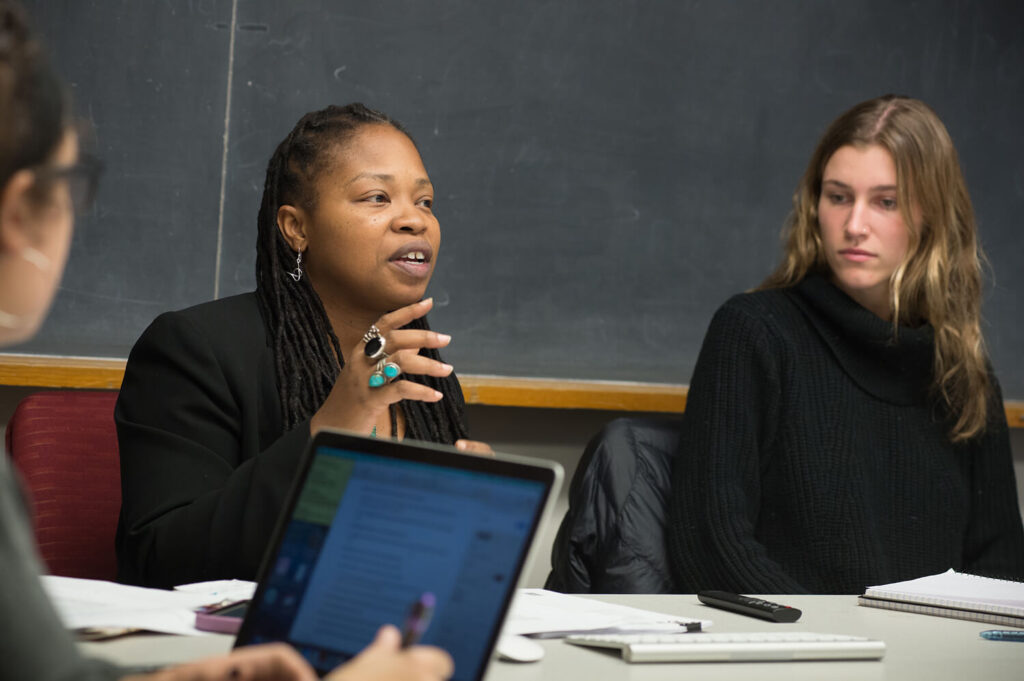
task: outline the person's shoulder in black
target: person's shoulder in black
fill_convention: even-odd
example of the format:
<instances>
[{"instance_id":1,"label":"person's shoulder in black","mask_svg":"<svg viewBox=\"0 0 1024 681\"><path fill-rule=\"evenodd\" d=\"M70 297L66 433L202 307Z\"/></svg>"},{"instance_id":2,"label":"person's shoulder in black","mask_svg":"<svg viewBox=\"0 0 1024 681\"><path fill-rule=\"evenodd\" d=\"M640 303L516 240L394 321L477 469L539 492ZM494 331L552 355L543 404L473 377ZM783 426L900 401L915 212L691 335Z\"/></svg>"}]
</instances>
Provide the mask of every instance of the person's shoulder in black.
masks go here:
<instances>
[{"instance_id":1,"label":"person's shoulder in black","mask_svg":"<svg viewBox=\"0 0 1024 681\"><path fill-rule=\"evenodd\" d=\"M286 433L282 427L278 394L262 319L253 294L244 294L160 315L142 335L130 354L115 412L122 472L122 506L117 538L120 581L157 586L168 586L220 576L254 579L267 540L309 435L308 421Z\"/></svg>"}]
</instances>

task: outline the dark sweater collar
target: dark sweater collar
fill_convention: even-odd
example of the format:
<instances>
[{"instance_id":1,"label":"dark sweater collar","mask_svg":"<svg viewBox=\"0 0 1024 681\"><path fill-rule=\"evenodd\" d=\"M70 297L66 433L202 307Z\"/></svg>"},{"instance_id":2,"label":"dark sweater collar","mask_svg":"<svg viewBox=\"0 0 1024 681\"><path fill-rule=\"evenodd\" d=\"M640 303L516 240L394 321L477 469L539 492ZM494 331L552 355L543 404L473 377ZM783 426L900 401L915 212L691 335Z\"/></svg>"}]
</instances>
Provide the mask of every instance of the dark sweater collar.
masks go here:
<instances>
[{"instance_id":1,"label":"dark sweater collar","mask_svg":"<svg viewBox=\"0 0 1024 681\"><path fill-rule=\"evenodd\" d=\"M934 349L932 328L929 324L918 327L900 326L895 338L891 322L880 319L821 276L808 276L791 290L792 297L850 377L865 391L882 400L896 404L912 404L925 402L931 382Z\"/></svg>"}]
</instances>

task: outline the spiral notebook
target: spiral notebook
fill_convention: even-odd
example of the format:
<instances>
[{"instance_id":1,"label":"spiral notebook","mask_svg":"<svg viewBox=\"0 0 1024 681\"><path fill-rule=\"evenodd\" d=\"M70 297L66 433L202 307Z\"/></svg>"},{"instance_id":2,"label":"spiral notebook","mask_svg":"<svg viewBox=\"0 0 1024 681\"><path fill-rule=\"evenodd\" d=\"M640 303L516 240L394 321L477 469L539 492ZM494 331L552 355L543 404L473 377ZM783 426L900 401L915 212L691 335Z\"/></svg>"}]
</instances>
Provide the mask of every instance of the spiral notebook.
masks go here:
<instances>
[{"instance_id":1,"label":"spiral notebook","mask_svg":"<svg viewBox=\"0 0 1024 681\"><path fill-rule=\"evenodd\" d=\"M1002 580L956 572L951 569L944 573L886 585L869 587L863 596L858 597L859 605L969 620L1000 625L1024 628L1024 582Z\"/></svg>"}]
</instances>

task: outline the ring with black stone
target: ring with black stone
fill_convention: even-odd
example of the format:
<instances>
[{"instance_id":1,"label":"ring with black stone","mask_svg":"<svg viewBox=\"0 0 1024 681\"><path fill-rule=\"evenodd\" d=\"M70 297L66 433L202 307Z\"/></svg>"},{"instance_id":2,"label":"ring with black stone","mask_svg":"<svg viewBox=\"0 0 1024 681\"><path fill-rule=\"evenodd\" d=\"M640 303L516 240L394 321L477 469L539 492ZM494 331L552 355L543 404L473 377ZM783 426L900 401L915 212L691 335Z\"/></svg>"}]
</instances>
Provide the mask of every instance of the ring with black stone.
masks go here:
<instances>
[{"instance_id":1,"label":"ring with black stone","mask_svg":"<svg viewBox=\"0 0 1024 681\"><path fill-rule=\"evenodd\" d=\"M367 341L364 347L364 353L372 362L385 356L385 349L386 343L384 338L378 335Z\"/></svg>"}]
</instances>

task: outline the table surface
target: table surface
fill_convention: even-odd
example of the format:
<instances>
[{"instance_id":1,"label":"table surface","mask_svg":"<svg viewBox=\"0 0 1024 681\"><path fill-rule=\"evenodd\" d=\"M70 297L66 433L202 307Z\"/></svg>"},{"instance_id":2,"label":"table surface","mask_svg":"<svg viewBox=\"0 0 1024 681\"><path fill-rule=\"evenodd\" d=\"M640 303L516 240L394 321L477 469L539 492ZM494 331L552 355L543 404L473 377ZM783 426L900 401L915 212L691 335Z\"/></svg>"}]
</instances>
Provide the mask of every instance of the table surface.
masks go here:
<instances>
[{"instance_id":1,"label":"table surface","mask_svg":"<svg viewBox=\"0 0 1024 681\"><path fill-rule=\"evenodd\" d=\"M932 681L974 679L1019 681L1024 678L1024 643L987 641L978 635L984 629L1005 628L982 623L856 606L856 596L763 596L767 599L802 609L801 621L793 624L774 624L714 609L700 604L694 595L600 595L593 598L673 614L713 620L712 632L786 631L809 631L863 636L885 640L888 649L882 661L779 662L765 663L676 663L628 664L615 654L570 645L556 639L541 642L547 651L542 662L526 664L493 661L486 676L489 681L532 681L573 679L611 681L618 679L634 681L680 680L682 672L693 679L757 679L765 681L833 678L847 680L873 679L925 680ZM85 653L128 665L178 663L230 650L232 637L221 635L190 637L146 635L105 642L80 644Z\"/></svg>"}]
</instances>

